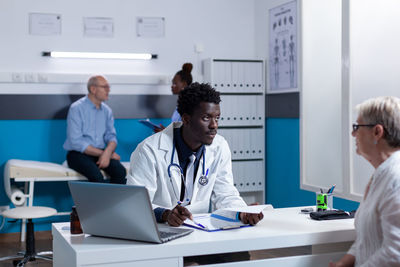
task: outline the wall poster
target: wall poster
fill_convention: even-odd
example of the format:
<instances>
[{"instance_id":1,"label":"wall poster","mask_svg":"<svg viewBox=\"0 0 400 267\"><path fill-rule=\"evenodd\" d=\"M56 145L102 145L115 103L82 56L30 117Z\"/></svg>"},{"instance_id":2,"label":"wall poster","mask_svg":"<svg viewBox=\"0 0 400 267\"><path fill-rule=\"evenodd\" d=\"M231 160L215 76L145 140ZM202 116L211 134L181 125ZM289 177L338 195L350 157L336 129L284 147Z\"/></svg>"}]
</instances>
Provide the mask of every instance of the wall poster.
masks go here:
<instances>
[{"instance_id":1,"label":"wall poster","mask_svg":"<svg viewBox=\"0 0 400 267\"><path fill-rule=\"evenodd\" d=\"M297 1L292 1L269 10L269 76L268 74L269 82L268 93L276 93L293 92L298 91L298 66L297 17Z\"/></svg>"}]
</instances>

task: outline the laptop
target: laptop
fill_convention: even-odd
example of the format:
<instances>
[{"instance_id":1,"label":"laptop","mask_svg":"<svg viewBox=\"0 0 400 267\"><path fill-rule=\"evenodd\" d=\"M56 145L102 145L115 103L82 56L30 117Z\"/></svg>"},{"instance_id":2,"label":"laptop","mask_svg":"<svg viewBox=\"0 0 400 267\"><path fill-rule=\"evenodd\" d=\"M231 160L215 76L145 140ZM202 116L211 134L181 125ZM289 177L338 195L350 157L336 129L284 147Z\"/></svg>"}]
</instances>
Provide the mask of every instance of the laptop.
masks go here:
<instances>
[{"instance_id":1,"label":"laptop","mask_svg":"<svg viewBox=\"0 0 400 267\"><path fill-rule=\"evenodd\" d=\"M82 228L84 233L98 236L125 239L155 243L163 243L189 234L194 230L173 227L157 224L147 190L144 186L122 185L118 184L98 183L74 181L69 181L69 187L75 204Z\"/></svg>"}]
</instances>

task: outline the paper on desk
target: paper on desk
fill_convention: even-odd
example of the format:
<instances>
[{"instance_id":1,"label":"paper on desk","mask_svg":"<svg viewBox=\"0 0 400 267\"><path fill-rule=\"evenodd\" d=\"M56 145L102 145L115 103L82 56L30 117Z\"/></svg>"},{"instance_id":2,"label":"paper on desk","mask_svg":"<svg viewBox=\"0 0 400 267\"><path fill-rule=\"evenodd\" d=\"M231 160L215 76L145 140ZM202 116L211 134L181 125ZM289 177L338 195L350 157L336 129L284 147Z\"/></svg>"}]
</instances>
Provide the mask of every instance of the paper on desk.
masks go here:
<instances>
[{"instance_id":1,"label":"paper on desk","mask_svg":"<svg viewBox=\"0 0 400 267\"><path fill-rule=\"evenodd\" d=\"M211 214L201 215L194 215L194 221L188 219L183 223L192 227L207 231L212 231L229 229L243 227L249 224L244 224L238 219L237 214L238 212L242 212L258 214L264 210L271 210L273 209L272 205L256 205L252 206L247 206L243 207L231 208L220 209L215 211Z\"/></svg>"},{"instance_id":2,"label":"paper on desk","mask_svg":"<svg viewBox=\"0 0 400 267\"><path fill-rule=\"evenodd\" d=\"M225 220L235 221L239 221L238 220L237 216L238 212L248 213L257 214L263 211L264 210L271 210L273 209L272 205L251 205L253 206L248 206L229 208L219 209L213 212L211 216Z\"/></svg>"},{"instance_id":3,"label":"paper on desk","mask_svg":"<svg viewBox=\"0 0 400 267\"><path fill-rule=\"evenodd\" d=\"M214 231L231 229L238 228L245 226L249 225L248 224L244 224L240 221L229 221L213 217L212 218L212 214L206 214L202 215L194 215L193 217L193 221L189 219L184 220L184 225L196 228L205 231Z\"/></svg>"},{"instance_id":4,"label":"paper on desk","mask_svg":"<svg viewBox=\"0 0 400 267\"><path fill-rule=\"evenodd\" d=\"M273 206L269 204L264 204L266 205L256 205L239 207L231 208L225 208L220 210L234 211L237 212L253 213L257 214L265 210L272 210L273 208Z\"/></svg>"}]
</instances>

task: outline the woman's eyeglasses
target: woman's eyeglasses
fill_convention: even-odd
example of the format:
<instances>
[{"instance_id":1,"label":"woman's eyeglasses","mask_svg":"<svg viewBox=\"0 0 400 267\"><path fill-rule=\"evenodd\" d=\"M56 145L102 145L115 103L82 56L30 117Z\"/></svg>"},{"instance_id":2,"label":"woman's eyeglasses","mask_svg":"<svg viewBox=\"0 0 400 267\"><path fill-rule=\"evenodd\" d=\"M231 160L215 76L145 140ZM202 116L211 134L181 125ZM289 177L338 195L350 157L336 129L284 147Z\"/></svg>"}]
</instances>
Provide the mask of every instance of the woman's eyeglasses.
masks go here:
<instances>
[{"instance_id":1,"label":"woman's eyeglasses","mask_svg":"<svg viewBox=\"0 0 400 267\"><path fill-rule=\"evenodd\" d=\"M355 133L360 127L373 127L377 124L352 124L352 128Z\"/></svg>"}]
</instances>

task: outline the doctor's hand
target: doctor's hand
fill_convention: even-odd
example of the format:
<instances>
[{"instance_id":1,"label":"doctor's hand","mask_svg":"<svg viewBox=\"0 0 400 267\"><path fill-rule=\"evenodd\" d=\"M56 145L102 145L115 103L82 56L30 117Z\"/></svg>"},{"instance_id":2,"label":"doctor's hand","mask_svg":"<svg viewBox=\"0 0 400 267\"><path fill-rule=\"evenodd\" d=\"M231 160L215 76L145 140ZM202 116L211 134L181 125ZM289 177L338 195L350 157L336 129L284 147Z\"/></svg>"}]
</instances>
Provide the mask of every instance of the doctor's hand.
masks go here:
<instances>
[{"instance_id":1,"label":"doctor's hand","mask_svg":"<svg viewBox=\"0 0 400 267\"><path fill-rule=\"evenodd\" d=\"M263 219L263 213L261 212L257 214L249 213L240 212L239 217L241 221L245 224L255 225L256 224L261 220Z\"/></svg>"},{"instance_id":2,"label":"doctor's hand","mask_svg":"<svg viewBox=\"0 0 400 267\"><path fill-rule=\"evenodd\" d=\"M261 220L263 219L263 214L262 212L258 214L245 213L241 212L239 215L240 220L244 223L247 224L255 225L256 224ZM259 203L257 202L250 204L250 206L257 205L259 205Z\"/></svg>"},{"instance_id":3,"label":"doctor's hand","mask_svg":"<svg viewBox=\"0 0 400 267\"><path fill-rule=\"evenodd\" d=\"M178 205L176 207L171 210L165 210L165 211L162 216L163 221L167 222L171 226L177 226L175 227L182 225L185 220L189 218L189 219L193 219L192 215L189 210L188 211L185 207Z\"/></svg>"}]
</instances>

